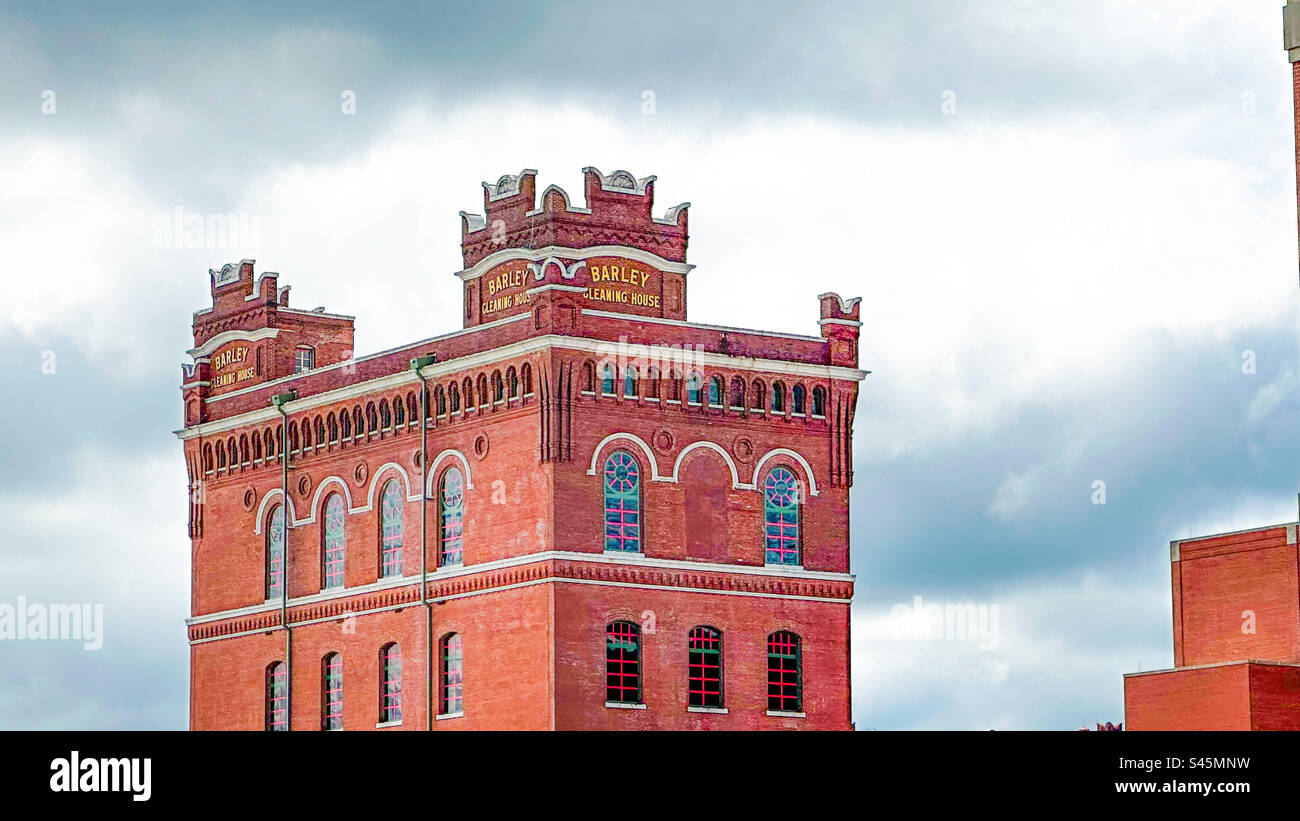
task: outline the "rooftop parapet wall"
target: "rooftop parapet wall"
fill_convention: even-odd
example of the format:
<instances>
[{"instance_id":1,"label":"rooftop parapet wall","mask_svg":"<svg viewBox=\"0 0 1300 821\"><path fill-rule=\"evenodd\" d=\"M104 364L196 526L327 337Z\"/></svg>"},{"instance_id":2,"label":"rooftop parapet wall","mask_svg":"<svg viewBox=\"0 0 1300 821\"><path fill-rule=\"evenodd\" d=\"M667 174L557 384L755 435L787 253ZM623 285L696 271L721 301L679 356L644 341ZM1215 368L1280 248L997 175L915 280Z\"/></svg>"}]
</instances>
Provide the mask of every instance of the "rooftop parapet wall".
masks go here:
<instances>
[{"instance_id":1,"label":"rooftop parapet wall","mask_svg":"<svg viewBox=\"0 0 1300 821\"><path fill-rule=\"evenodd\" d=\"M536 198L535 169L525 169L516 175L504 175L495 183L483 182L484 215L461 212L463 265L467 270L492 253L509 248L535 249L550 246L581 248L602 245L621 245L639 249L673 262L685 262L688 236L687 223L688 202L670 207L662 218L652 216L655 176L639 178L621 170L605 176L595 167L583 168L586 206L576 205L564 189L551 184Z\"/></svg>"}]
</instances>

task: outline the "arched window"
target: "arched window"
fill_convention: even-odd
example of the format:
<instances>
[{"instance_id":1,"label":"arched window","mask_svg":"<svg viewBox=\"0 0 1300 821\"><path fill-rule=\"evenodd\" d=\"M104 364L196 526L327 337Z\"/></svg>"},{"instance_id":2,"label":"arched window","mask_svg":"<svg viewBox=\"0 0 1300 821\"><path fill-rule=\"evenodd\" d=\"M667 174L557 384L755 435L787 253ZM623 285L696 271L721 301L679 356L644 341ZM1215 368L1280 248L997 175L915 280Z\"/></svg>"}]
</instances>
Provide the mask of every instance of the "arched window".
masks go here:
<instances>
[{"instance_id":1,"label":"arched window","mask_svg":"<svg viewBox=\"0 0 1300 821\"><path fill-rule=\"evenodd\" d=\"M394 424L398 426L405 424L405 411L406 407L402 397L398 396L393 398L392 407Z\"/></svg>"},{"instance_id":2,"label":"arched window","mask_svg":"<svg viewBox=\"0 0 1300 821\"><path fill-rule=\"evenodd\" d=\"M267 666L265 676L265 731L285 731L289 730L288 721L289 695L285 663L277 661Z\"/></svg>"},{"instance_id":3,"label":"arched window","mask_svg":"<svg viewBox=\"0 0 1300 821\"><path fill-rule=\"evenodd\" d=\"M701 404L701 383L699 375L693 373L688 377L687 384L687 398L688 404L698 405Z\"/></svg>"},{"instance_id":4,"label":"arched window","mask_svg":"<svg viewBox=\"0 0 1300 821\"><path fill-rule=\"evenodd\" d=\"M732 378L730 393L730 408L740 410L744 409L745 395L745 383L743 379L739 377Z\"/></svg>"},{"instance_id":5,"label":"arched window","mask_svg":"<svg viewBox=\"0 0 1300 821\"><path fill-rule=\"evenodd\" d=\"M462 713L463 709L463 671L462 644L460 634L452 633L444 637L440 643L440 698L439 713L445 715Z\"/></svg>"},{"instance_id":6,"label":"arched window","mask_svg":"<svg viewBox=\"0 0 1300 821\"><path fill-rule=\"evenodd\" d=\"M798 480L790 470L784 467L776 467L768 474L764 487L765 561L769 564L796 565L800 564L799 535L799 507L800 497Z\"/></svg>"},{"instance_id":7,"label":"arched window","mask_svg":"<svg viewBox=\"0 0 1300 821\"><path fill-rule=\"evenodd\" d=\"M637 389L638 375L636 367L630 365L625 368L624 389L624 397L633 398L637 397Z\"/></svg>"},{"instance_id":8,"label":"arched window","mask_svg":"<svg viewBox=\"0 0 1300 821\"><path fill-rule=\"evenodd\" d=\"M327 425L329 433L329 443L337 443L339 436L339 430L337 418L333 412L330 412L327 418Z\"/></svg>"},{"instance_id":9,"label":"arched window","mask_svg":"<svg viewBox=\"0 0 1300 821\"><path fill-rule=\"evenodd\" d=\"M812 405L811 412L813 416L825 416L825 391L820 385L813 388L812 397Z\"/></svg>"},{"instance_id":10,"label":"arched window","mask_svg":"<svg viewBox=\"0 0 1300 821\"><path fill-rule=\"evenodd\" d=\"M301 346L295 349L295 365L294 369L295 373L301 373L315 368L315 353L314 349L308 346Z\"/></svg>"},{"instance_id":11,"label":"arched window","mask_svg":"<svg viewBox=\"0 0 1300 821\"><path fill-rule=\"evenodd\" d=\"M583 363L582 371L581 390L587 392L594 392L595 388L594 365L590 362Z\"/></svg>"},{"instance_id":12,"label":"arched window","mask_svg":"<svg viewBox=\"0 0 1300 821\"><path fill-rule=\"evenodd\" d=\"M504 397L504 384L500 371L494 371L492 375L492 383L493 399L494 403L503 401Z\"/></svg>"},{"instance_id":13,"label":"arched window","mask_svg":"<svg viewBox=\"0 0 1300 821\"><path fill-rule=\"evenodd\" d=\"M710 406L720 406L722 402L722 381L720 377L715 376L710 378L708 390L708 402Z\"/></svg>"},{"instance_id":14,"label":"arched window","mask_svg":"<svg viewBox=\"0 0 1300 821\"><path fill-rule=\"evenodd\" d=\"M521 381L523 393L525 397L529 396L533 394L533 390L531 366L526 362L521 368Z\"/></svg>"},{"instance_id":15,"label":"arched window","mask_svg":"<svg viewBox=\"0 0 1300 821\"><path fill-rule=\"evenodd\" d=\"M801 384L795 384L792 390L792 413L798 415L803 415L805 412L805 389Z\"/></svg>"},{"instance_id":16,"label":"arched window","mask_svg":"<svg viewBox=\"0 0 1300 821\"><path fill-rule=\"evenodd\" d=\"M606 701L612 703L641 703L640 636L639 626L629 621L615 621L606 626Z\"/></svg>"},{"instance_id":17,"label":"arched window","mask_svg":"<svg viewBox=\"0 0 1300 821\"><path fill-rule=\"evenodd\" d=\"M403 499L401 487L397 479L392 479L383 488L381 499L381 551L380 555L381 577L402 576L403 564Z\"/></svg>"},{"instance_id":18,"label":"arched window","mask_svg":"<svg viewBox=\"0 0 1300 821\"><path fill-rule=\"evenodd\" d=\"M335 493L330 496L325 505L322 552L322 589L335 588L344 586L345 536L345 508L342 495Z\"/></svg>"},{"instance_id":19,"label":"arched window","mask_svg":"<svg viewBox=\"0 0 1300 821\"><path fill-rule=\"evenodd\" d=\"M612 396L614 392L614 369L612 365L605 364L602 369L601 388L602 394Z\"/></svg>"},{"instance_id":20,"label":"arched window","mask_svg":"<svg viewBox=\"0 0 1300 821\"><path fill-rule=\"evenodd\" d=\"M380 700L379 723L398 722L402 721L401 702L402 678L400 646L395 643L390 643L381 648L379 661L380 675Z\"/></svg>"},{"instance_id":21,"label":"arched window","mask_svg":"<svg viewBox=\"0 0 1300 821\"><path fill-rule=\"evenodd\" d=\"M647 377L644 383L644 396L648 398L659 398L660 369L654 365L650 365L647 370Z\"/></svg>"},{"instance_id":22,"label":"arched window","mask_svg":"<svg viewBox=\"0 0 1300 821\"><path fill-rule=\"evenodd\" d=\"M326 655L322 661L322 730L341 730L343 726L343 666L341 654L335 652Z\"/></svg>"},{"instance_id":23,"label":"arched window","mask_svg":"<svg viewBox=\"0 0 1300 821\"><path fill-rule=\"evenodd\" d=\"M478 401L481 406L485 406L489 404L488 380L485 375L479 374L476 381Z\"/></svg>"},{"instance_id":24,"label":"arched window","mask_svg":"<svg viewBox=\"0 0 1300 821\"><path fill-rule=\"evenodd\" d=\"M440 387L436 389L435 394L436 414L440 417L446 415L447 407L446 392Z\"/></svg>"},{"instance_id":25,"label":"arched window","mask_svg":"<svg viewBox=\"0 0 1300 821\"><path fill-rule=\"evenodd\" d=\"M699 626L692 629L688 635L688 706L718 708L723 707L722 686L722 645L720 632L711 627Z\"/></svg>"},{"instance_id":26,"label":"arched window","mask_svg":"<svg viewBox=\"0 0 1300 821\"><path fill-rule=\"evenodd\" d=\"M506 381L507 383L507 394L509 399L513 399L518 398L519 392L519 384L517 372L513 366L508 369Z\"/></svg>"},{"instance_id":27,"label":"arched window","mask_svg":"<svg viewBox=\"0 0 1300 821\"><path fill-rule=\"evenodd\" d=\"M471 411L474 407L474 389L472 380L468 377L463 380L462 387L465 411Z\"/></svg>"},{"instance_id":28,"label":"arched window","mask_svg":"<svg viewBox=\"0 0 1300 821\"><path fill-rule=\"evenodd\" d=\"M760 381L756 380L752 383L751 390L751 409L756 410L764 410L765 393L763 385Z\"/></svg>"},{"instance_id":29,"label":"arched window","mask_svg":"<svg viewBox=\"0 0 1300 821\"><path fill-rule=\"evenodd\" d=\"M458 468L452 467L443 472L439 497L440 538L439 566L445 566L461 564L463 559L464 484L462 475Z\"/></svg>"},{"instance_id":30,"label":"arched window","mask_svg":"<svg viewBox=\"0 0 1300 821\"><path fill-rule=\"evenodd\" d=\"M283 591L283 574L285 538L284 504L275 506L269 517L266 533L265 562L265 582L266 596L268 600L281 598Z\"/></svg>"},{"instance_id":31,"label":"arched window","mask_svg":"<svg viewBox=\"0 0 1300 821\"><path fill-rule=\"evenodd\" d=\"M639 464L628 452L619 450L611 454L606 461L604 471L605 551L640 552L639 492L640 486Z\"/></svg>"},{"instance_id":32,"label":"arched window","mask_svg":"<svg viewBox=\"0 0 1300 821\"><path fill-rule=\"evenodd\" d=\"M768 710L784 712L801 712L802 705L801 692L801 644L799 636L789 631L779 631L768 636L767 642L768 696Z\"/></svg>"},{"instance_id":33,"label":"arched window","mask_svg":"<svg viewBox=\"0 0 1300 821\"><path fill-rule=\"evenodd\" d=\"M350 414L345 410L340 414L341 434L344 439L349 439L352 435L352 426Z\"/></svg>"}]
</instances>

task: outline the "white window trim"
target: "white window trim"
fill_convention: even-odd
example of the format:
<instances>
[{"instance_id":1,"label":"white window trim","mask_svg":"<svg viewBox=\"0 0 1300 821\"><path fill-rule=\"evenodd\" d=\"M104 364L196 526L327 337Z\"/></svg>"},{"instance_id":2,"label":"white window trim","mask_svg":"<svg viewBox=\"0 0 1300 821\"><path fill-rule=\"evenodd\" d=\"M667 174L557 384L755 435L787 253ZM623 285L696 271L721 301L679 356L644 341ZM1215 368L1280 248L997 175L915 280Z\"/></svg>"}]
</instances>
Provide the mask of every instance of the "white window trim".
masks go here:
<instances>
[{"instance_id":1,"label":"white window trim","mask_svg":"<svg viewBox=\"0 0 1300 821\"><path fill-rule=\"evenodd\" d=\"M448 720L460 718L464 716L464 710L451 713L440 713L435 715L435 720Z\"/></svg>"},{"instance_id":2,"label":"white window trim","mask_svg":"<svg viewBox=\"0 0 1300 821\"><path fill-rule=\"evenodd\" d=\"M400 726L403 724L401 719L385 722L379 722L375 725L377 729L393 727Z\"/></svg>"},{"instance_id":3,"label":"white window trim","mask_svg":"<svg viewBox=\"0 0 1300 821\"><path fill-rule=\"evenodd\" d=\"M793 718L805 718L807 717L805 712L778 711L771 710L767 710L766 715L774 717Z\"/></svg>"},{"instance_id":4,"label":"white window trim","mask_svg":"<svg viewBox=\"0 0 1300 821\"><path fill-rule=\"evenodd\" d=\"M720 714L729 714L728 708L721 708L701 706L688 706L686 711L693 713Z\"/></svg>"}]
</instances>

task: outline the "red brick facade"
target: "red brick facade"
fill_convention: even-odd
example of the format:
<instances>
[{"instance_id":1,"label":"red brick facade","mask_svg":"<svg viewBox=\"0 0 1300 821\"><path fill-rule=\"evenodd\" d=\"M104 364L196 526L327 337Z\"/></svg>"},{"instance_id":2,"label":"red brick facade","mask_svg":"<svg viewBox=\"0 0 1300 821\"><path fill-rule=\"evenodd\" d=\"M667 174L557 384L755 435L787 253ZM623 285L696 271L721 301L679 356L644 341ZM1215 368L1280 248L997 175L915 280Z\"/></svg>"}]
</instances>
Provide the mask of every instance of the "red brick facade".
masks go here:
<instances>
[{"instance_id":1,"label":"red brick facade","mask_svg":"<svg viewBox=\"0 0 1300 821\"><path fill-rule=\"evenodd\" d=\"M1297 545L1297 523L1173 542L1171 546L1175 669L1125 676L1125 712L1128 729L1300 729L1300 556Z\"/></svg>"},{"instance_id":2,"label":"red brick facade","mask_svg":"<svg viewBox=\"0 0 1300 821\"><path fill-rule=\"evenodd\" d=\"M585 169L585 207L554 186L536 199L532 170L484 184L485 216L463 214L464 329L377 354L355 357L351 317L293 309L275 274L254 275L252 260L211 272L213 307L195 314L193 363L184 370L184 449L192 487L191 728L261 730L267 725L268 669L289 657L289 722L294 730L322 729L325 656L342 655L342 726L369 730L381 723L381 648L396 642L401 654L401 720L384 726L405 729L847 729L851 727L848 529L852 423L858 388L858 301L819 296L818 337L692 324L686 320L687 206L652 216L654 179ZM628 456L638 478L638 551L607 550L606 470L615 451ZM701 625L721 633L722 707L691 707L687 634ZM637 625L640 694L633 704L607 703L607 625L617 620ZM793 479L798 552L785 562L771 562L764 498L781 476ZM799 637L796 709L769 709L768 637L784 630ZM443 481L451 469L463 475L463 561L439 567ZM287 437L287 595L267 589L272 511L280 504ZM441 717L441 639L460 636L464 707ZM336 494L342 507L343 584L325 586L325 509ZM382 575L383 493L396 480L399 496L386 524L402 533L401 575ZM270 397L292 392L282 416ZM432 356L417 372L411 360Z\"/></svg>"}]
</instances>

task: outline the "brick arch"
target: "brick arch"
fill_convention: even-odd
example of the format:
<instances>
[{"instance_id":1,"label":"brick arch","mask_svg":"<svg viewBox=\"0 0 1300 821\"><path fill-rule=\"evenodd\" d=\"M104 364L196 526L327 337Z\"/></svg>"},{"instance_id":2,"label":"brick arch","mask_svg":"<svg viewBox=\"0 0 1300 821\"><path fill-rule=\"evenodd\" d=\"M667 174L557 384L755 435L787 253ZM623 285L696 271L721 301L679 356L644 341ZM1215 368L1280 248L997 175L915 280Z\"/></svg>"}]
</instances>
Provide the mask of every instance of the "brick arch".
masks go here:
<instances>
[{"instance_id":1,"label":"brick arch","mask_svg":"<svg viewBox=\"0 0 1300 821\"><path fill-rule=\"evenodd\" d=\"M705 448L713 451L720 455L728 466L732 479L732 487L738 489L752 489L752 485L743 484L739 481L737 468L735 462L725 449L716 443L706 440L699 440L688 445L680 451L675 462L672 475L668 481L679 482L680 478L680 471L684 458L695 449Z\"/></svg>"},{"instance_id":2,"label":"brick arch","mask_svg":"<svg viewBox=\"0 0 1300 821\"><path fill-rule=\"evenodd\" d=\"M275 499L279 498L283 495L281 488L275 487L268 491L263 497L257 509L255 520L254 534L259 534L263 533L262 525L267 518L270 507ZM288 507L286 521L290 526L295 527L300 523L291 497L287 501Z\"/></svg>"},{"instance_id":3,"label":"brick arch","mask_svg":"<svg viewBox=\"0 0 1300 821\"><path fill-rule=\"evenodd\" d=\"M315 521L319 513L321 501L325 496L328 488L333 484L338 484L342 489L342 494L346 503L348 513L359 512L354 509L354 504L347 483L337 475L332 475L323 479L317 486L308 512L310 517L304 523L310 523Z\"/></svg>"},{"instance_id":4,"label":"brick arch","mask_svg":"<svg viewBox=\"0 0 1300 821\"><path fill-rule=\"evenodd\" d=\"M775 448L767 452L756 462L753 474L753 480L749 487L761 492L761 478L764 465L770 460L781 457L786 457L795 461L801 469L804 480L808 483L810 497L819 495L813 470L807 460L796 451L786 448Z\"/></svg>"},{"instance_id":5,"label":"brick arch","mask_svg":"<svg viewBox=\"0 0 1300 821\"><path fill-rule=\"evenodd\" d=\"M412 496L410 478L402 466L394 462L388 462L376 469L372 474L367 494L367 506L361 510L368 510L373 509L376 491L381 484L380 480L388 472L396 470L406 488L405 501L419 500L419 497Z\"/></svg>"},{"instance_id":6,"label":"brick arch","mask_svg":"<svg viewBox=\"0 0 1300 821\"><path fill-rule=\"evenodd\" d=\"M439 467L441 463L449 459L453 459L459 462L464 473L466 490L473 489L472 473L467 459L463 453L455 449L445 449L436 455L432 460L426 478L426 494L431 498L436 498L434 483L435 478L440 474Z\"/></svg>"},{"instance_id":7,"label":"brick arch","mask_svg":"<svg viewBox=\"0 0 1300 821\"><path fill-rule=\"evenodd\" d=\"M594 449L591 461L587 475L592 476L597 475L597 466L602 452L607 446L620 439L629 441L635 444L645 457L650 468L651 481L671 481L660 474L656 460L652 450L644 440L632 433L619 432L606 436Z\"/></svg>"}]
</instances>

